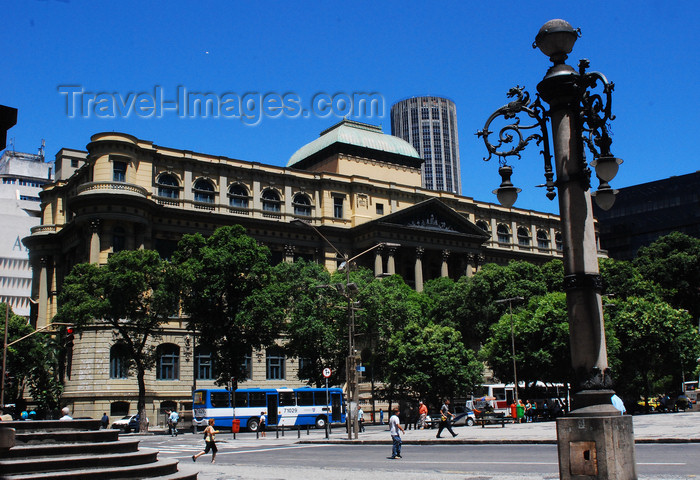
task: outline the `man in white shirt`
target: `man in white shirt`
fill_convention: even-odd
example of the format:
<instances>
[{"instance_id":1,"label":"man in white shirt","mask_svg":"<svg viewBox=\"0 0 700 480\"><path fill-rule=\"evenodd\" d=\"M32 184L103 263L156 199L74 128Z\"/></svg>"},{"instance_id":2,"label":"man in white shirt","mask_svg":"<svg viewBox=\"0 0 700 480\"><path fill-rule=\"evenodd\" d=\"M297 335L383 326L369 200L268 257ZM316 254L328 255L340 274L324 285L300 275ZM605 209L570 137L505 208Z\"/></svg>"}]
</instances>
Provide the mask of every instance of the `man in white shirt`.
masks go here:
<instances>
[{"instance_id":1,"label":"man in white shirt","mask_svg":"<svg viewBox=\"0 0 700 480\"><path fill-rule=\"evenodd\" d=\"M398 432L405 433L404 429L401 427L400 422L398 415L399 411L399 408L395 408L392 415L389 420L390 432L393 442L391 459L398 459L402 458L401 453L401 446L402 443L400 433Z\"/></svg>"},{"instance_id":2,"label":"man in white shirt","mask_svg":"<svg viewBox=\"0 0 700 480\"><path fill-rule=\"evenodd\" d=\"M179 420L179 416L176 410L173 410L169 415L169 423L171 432L171 436L177 436L178 432L177 428L177 424Z\"/></svg>"}]
</instances>

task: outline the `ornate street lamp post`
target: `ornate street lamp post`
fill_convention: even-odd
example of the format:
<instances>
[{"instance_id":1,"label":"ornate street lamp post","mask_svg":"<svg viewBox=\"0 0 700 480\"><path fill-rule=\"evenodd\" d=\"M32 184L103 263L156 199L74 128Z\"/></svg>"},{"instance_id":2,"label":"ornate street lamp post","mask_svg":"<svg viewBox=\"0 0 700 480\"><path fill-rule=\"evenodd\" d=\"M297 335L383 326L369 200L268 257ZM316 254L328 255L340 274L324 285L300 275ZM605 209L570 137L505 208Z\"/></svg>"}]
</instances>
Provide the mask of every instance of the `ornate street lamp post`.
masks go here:
<instances>
[{"instance_id":1,"label":"ornate street lamp post","mask_svg":"<svg viewBox=\"0 0 700 480\"><path fill-rule=\"evenodd\" d=\"M558 193L564 248L565 287L569 322L572 365L575 377L573 409L569 416L557 420L560 473L560 479L636 479L632 418L619 413L611 404L612 388L611 372L608 367L601 296L601 288L591 196L595 198L601 208L608 209L613 205L615 192L608 184L614 177L621 161L610 153L609 121L614 119L611 110L611 96L614 86L599 72L586 72L590 62L581 59L578 71L564 63L580 33L565 21L557 19L547 22L540 30L533 44L549 57L553 64L537 87L538 95L532 103L527 92L520 85L510 90L508 96L516 99L495 111L477 135L483 138L489 153L488 160L495 154L499 159L502 184L495 192L503 206L512 207L520 190L511 183L512 168L505 162L508 156L520 157L521 151L533 140L541 146L544 160L546 196L552 200ZM600 182L597 192L590 194L590 170L586 162L584 144L593 156L592 165ZM500 128L495 143L490 140L492 122L501 116L508 124ZM552 166L547 122L551 122L556 178ZM530 118L530 123L521 125L521 118ZM599 83L602 87L602 93L594 91ZM549 104L549 110L543 105L542 100Z\"/></svg>"}]
</instances>

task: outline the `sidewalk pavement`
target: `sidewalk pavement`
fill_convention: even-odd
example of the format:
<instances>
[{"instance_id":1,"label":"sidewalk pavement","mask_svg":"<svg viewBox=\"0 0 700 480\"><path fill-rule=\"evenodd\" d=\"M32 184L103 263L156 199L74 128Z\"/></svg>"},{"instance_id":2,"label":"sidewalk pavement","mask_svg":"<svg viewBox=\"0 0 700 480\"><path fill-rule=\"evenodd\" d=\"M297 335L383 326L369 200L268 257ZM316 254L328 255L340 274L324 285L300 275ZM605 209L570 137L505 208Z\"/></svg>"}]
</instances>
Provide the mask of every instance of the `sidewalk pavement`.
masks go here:
<instances>
[{"instance_id":1,"label":"sidewalk pavement","mask_svg":"<svg viewBox=\"0 0 700 480\"><path fill-rule=\"evenodd\" d=\"M516 424L506 423L504 427L499 424L487 425L483 428L478 425L467 427L453 427L457 437L453 438L445 429L440 439L435 438L438 429L414 430L407 430L403 438L403 444L433 444L450 443L473 444L555 444L557 440L555 421ZM700 411L660 414L634 415L633 420L635 443L700 443ZM348 440L344 429L335 428L330 438L326 439L316 434L309 438L303 434L297 443L315 443L384 444L391 444L391 439L388 432L388 426L370 426L366 432L358 434L358 440Z\"/></svg>"},{"instance_id":2,"label":"sidewalk pavement","mask_svg":"<svg viewBox=\"0 0 700 480\"><path fill-rule=\"evenodd\" d=\"M400 475L402 480L465 480L465 472L433 471L396 471L389 462L386 466L376 465L371 469L359 468L334 468L328 465L299 467L279 466L272 464L240 465L182 462L178 465L182 473L198 473L199 480L307 480L317 478L328 480L384 480L388 477ZM403 438L404 445L447 444L499 444L556 443L556 422L529 423L485 426L455 427L456 438L452 438L448 431L443 431L443 439L435 439L437 429L419 430L407 430ZM700 412L657 414L633 416L633 423L636 443L671 443L700 442ZM312 429L308 432L302 430L298 439L296 431L286 431L284 437L273 430L267 432L267 438L258 440L271 448L286 446L292 448L294 444L344 444L367 445L376 444L389 445L391 441L387 425L368 425L366 431L359 434L358 440L348 440L344 427L337 427L332 430L329 440L325 438L324 431ZM498 474L470 472L468 478L477 478L481 480L555 480L559 478L558 472L549 474L533 474L522 472L515 474ZM258 442L254 433L246 432L236 435L242 448L247 448ZM230 438L230 434L223 433L219 436L222 453L226 451L225 443L234 446L237 441ZM639 476L640 480L668 480L668 475L662 476Z\"/></svg>"}]
</instances>

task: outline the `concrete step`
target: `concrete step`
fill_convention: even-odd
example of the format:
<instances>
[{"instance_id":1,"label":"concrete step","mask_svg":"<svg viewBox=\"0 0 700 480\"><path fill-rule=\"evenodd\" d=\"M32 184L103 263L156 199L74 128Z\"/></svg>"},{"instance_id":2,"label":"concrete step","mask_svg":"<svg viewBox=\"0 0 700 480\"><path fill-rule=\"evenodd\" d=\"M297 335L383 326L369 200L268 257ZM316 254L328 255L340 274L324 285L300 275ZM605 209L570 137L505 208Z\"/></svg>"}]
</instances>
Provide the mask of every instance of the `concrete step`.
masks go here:
<instances>
[{"instance_id":1,"label":"concrete step","mask_svg":"<svg viewBox=\"0 0 700 480\"><path fill-rule=\"evenodd\" d=\"M0 471L7 473L26 473L66 471L80 469L87 469L101 467L115 467L153 463L157 461L158 451L154 449L144 449L136 452L91 455L71 455L56 457L42 457L32 458L30 462L25 458L4 459L0 461Z\"/></svg>"},{"instance_id":2,"label":"concrete step","mask_svg":"<svg viewBox=\"0 0 700 480\"><path fill-rule=\"evenodd\" d=\"M196 473L194 476L181 474L177 471L178 460L173 459L162 459L150 464L140 465L132 465L119 467L109 466L101 468L92 468L68 471L22 473L18 474L5 474L0 476L1 480L115 480L139 478L160 479L173 479L183 480L196 479Z\"/></svg>"},{"instance_id":3,"label":"concrete step","mask_svg":"<svg viewBox=\"0 0 700 480\"><path fill-rule=\"evenodd\" d=\"M15 445L19 446L24 445L47 443L68 443L83 442L87 443L110 442L118 441L119 430L95 430L89 431L69 430L47 431L43 431L21 432L16 432L15 439Z\"/></svg>"},{"instance_id":4,"label":"concrete step","mask_svg":"<svg viewBox=\"0 0 700 480\"><path fill-rule=\"evenodd\" d=\"M100 426L100 421L91 419L80 419L69 421L50 420L24 421L16 421L2 422L2 427L14 428L18 434L23 432L44 431L75 430L99 430Z\"/></svg>"},{"instance_id":5,"label":"concrete step","mask_svg":"<svg viewBox=\"0 0 700 480\"><path fill-rule=\"evenodd\" d=\"M10 459L15 458L23 458L27 459L41 457L75 455L95 454L125 453L138 451L139 440L133 440L129 439L110 442L80 443L64 444L46 444L15 446L4 455L0 454L0 458Z\"/></svg>"}]
</instances>

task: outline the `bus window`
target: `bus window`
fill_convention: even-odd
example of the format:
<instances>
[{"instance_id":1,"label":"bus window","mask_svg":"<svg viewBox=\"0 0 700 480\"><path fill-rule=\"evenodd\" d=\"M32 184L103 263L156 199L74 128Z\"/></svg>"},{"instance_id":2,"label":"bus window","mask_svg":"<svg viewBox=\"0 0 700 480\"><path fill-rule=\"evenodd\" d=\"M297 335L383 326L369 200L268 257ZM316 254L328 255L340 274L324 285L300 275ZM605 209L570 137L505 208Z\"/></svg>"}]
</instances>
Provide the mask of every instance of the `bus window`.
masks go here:
<instances>
[{"instance_id":1,"label":"bus window","mask_svg":"<svg viewBox=\"0 0 700 480\"><path fill-rule=\"evenodd\" d=\"M493 388L493 395L496 399L497 400L504 400L506 399L505 392L505 388Z\"/></svg>"},{"instance_id":2,"label":"bus window","mask_svg":"<svg viewBox=\"0 0 700 480\"><path fill-rule=\"evenodd\" d=\"M238 407L248 407L248 394L245 392L236 392L235 395L235 406Z\"/></svg>"},{"instance_id":3,"label":"bus window","mask_svg":"<svg viewBox=\"0 0 700 480\"><path fill-rule=\"evenodd\" d=\"M315 399L315 405L320 406L325 406L327 405L327 401L326 397L325 392L316 392ZM329 403L330 402L330 398L328 398Z\"/></svg>"},{"instance_id":4,"label":"bus window","mask_svg":"<svg viewBox=\"0 0 700 480\"><path fill-rule=\"evenodd\" d=\"M266 407L267 405L266 395L265 392L249 392L249 407Z\"/></svg>"},{"instance_id":5,"label":"bus window","mask_svg":"<svg viewBox=\"0 0 700 480\"><path fill-rule=\"evenodd\" d=\"M297 391L297 404L300 406L313 406L314 404L313 392L301 391Z\"/></svg>"},{"instance_id":6,"label":"bus window","mask_svg":"<svg viewBox=\"0 0 700 480\"><path fill-rule=\"evenodd\" d=\"M294 396L294 392L288 391L290 392L279 392L279 406L296 406L295 398Z\"/></svg>"},{"instance_id":7,"label":"bus window","mask_svg":"<svg viewBox=\"0 0 700 480\"><path fill-rule=\"evenodd\" d=\"M210 397L210 401L212 408L227 408L230 406L229 401L229 396L228 392L211 392Z\"/></svg>"},{"instance_id":8,"label":"bus window","mask_svg":"<svg viewBox=\"0 0 700 480\"><path fill-rule=\"evenodd\" d=\"M205 391L195 391L194 400L194 404L200 405L204 404L204 397Z\"/></svg>"}]
</instances>

